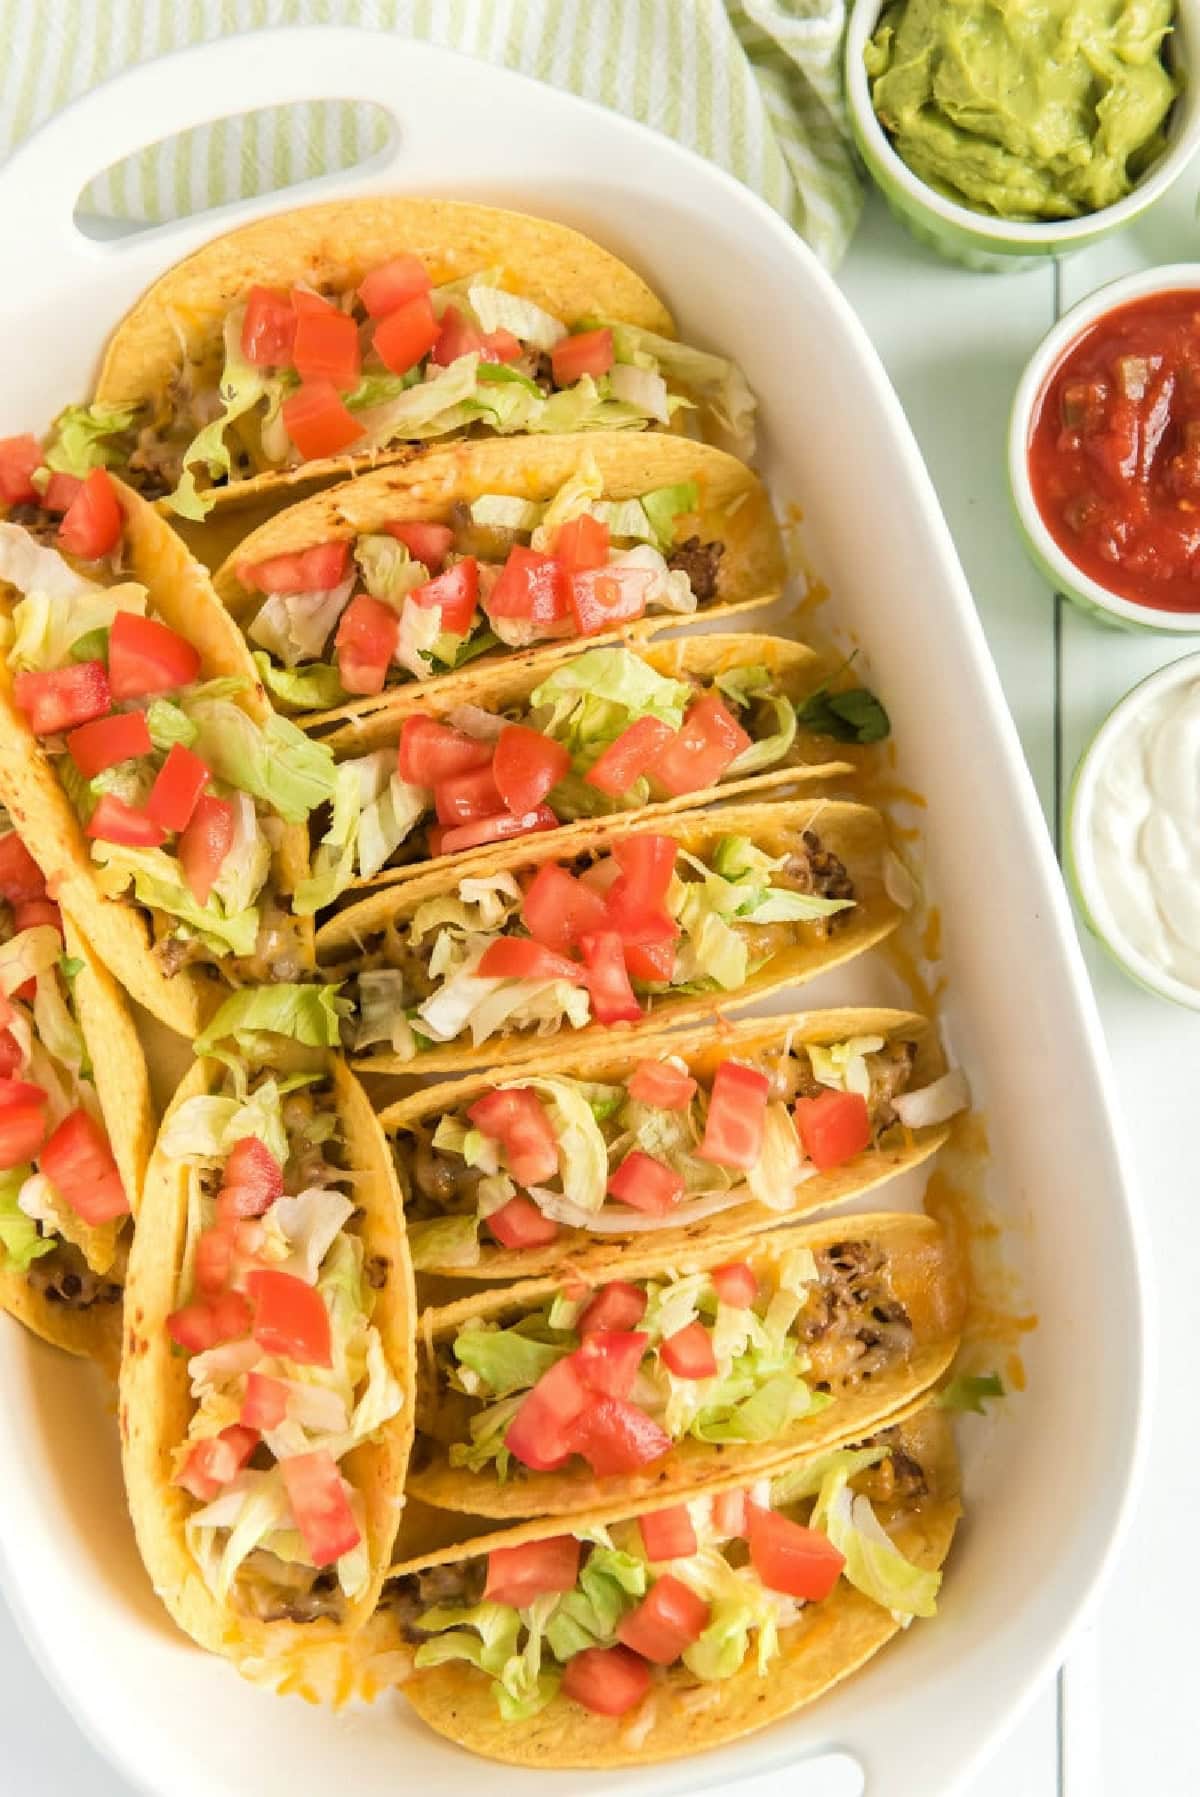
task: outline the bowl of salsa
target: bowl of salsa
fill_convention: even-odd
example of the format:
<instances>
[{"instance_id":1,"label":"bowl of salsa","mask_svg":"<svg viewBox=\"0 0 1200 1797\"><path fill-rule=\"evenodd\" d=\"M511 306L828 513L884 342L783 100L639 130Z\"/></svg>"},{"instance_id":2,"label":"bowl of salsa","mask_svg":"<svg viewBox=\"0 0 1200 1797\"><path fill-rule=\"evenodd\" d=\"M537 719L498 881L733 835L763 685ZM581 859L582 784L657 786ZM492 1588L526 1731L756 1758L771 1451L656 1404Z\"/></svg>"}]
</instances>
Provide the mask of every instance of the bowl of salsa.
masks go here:
<instances>
[{"instance_id":1,"label":"bowl of salsa","mask_svg":"<svg viewBox=\"0 0 1200 1797\"><path fill-rule=\"evenodd\" d=\"M1034 558L1060 592L1119 626L1200 633L1200 262L1150 270L1103 286L1064 316L1038 347L1018 386L1010 424L1009 471L1017 517Z\"/></svg>"}]
</instances>

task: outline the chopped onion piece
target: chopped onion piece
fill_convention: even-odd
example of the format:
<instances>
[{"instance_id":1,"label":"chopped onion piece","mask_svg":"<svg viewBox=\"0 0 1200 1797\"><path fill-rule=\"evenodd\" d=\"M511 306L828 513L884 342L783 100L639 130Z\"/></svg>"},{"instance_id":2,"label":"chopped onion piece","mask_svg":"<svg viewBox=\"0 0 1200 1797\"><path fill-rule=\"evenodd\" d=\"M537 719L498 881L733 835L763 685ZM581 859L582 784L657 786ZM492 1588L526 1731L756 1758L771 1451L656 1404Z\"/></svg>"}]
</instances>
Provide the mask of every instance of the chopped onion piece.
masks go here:
<instances>
[{"instance_id":1,"label":"chopped onion piece","mask_svg":"<svg viewBox=\"0 0 1200 1797\"><path fill-rule=\"evenodd\" d=\"M966 1075L956 1067L928 1086L897 1095L892 1101L893 1107L903 1123L910 1129L924 1128L943 1123L970 1105L970 1092Z\"/></svg>"}]
</instances>

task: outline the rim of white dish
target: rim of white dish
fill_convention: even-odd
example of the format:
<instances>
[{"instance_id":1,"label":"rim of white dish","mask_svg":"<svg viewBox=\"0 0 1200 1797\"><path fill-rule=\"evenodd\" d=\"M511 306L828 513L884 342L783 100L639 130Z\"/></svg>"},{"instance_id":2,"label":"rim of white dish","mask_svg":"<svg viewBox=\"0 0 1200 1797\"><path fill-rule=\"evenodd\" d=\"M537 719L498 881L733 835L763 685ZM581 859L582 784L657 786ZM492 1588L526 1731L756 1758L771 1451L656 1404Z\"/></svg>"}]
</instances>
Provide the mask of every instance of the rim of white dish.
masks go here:
<instances>
[{"instance_id":1,"label":"rim of white dish","mask_svg":"<svg viewBox=\"0 0 1200 1797\"><path fill-rule=\"evenodd\" d=\"M1189 1010L1200 1011L1200 989L1189 985L1162 969L1129 941L1114 918L1096 869L1092 846L1091 822L1095 813L1098 784L1114 745L1129 720L1159 695L1200 678L1200 652L1189 653L1155 672L1130 689L1108 714L1081 757L1074 778L1067 825L1069 861L1089 923L1113 956L1134 979L1155 993Z\"/></svg>"},{"instance_id":2,"label":"rim of white dish","mask_svg":"<svg viewBox=\"0 0 1200 1797\"><path fill-rule=\"evenodd\" d=\"M1093 323L1126 302L1155 295L1193 290L1200 294L1200 261L1151 268L1110 281L1076 304L1047 333L1028 362L1016 388L1010 416L1008 447L1009 483L1020 522L1038 554L1065 592L1081 597L1124 622L1172 634L1200 634L1200 612L1179 612L1132 601L1098 582L1075 563L1055 539L1043 519L1034 495L1029 472L1028 449L1034 413L1048 382L1068 351Z\"/></svg>"},{"instance_id":3,"label":"rim of white dish","mask_svg":"<svg viewBox=\"0 0 1200 1797\"><path fill-rule=\"evenodd\" d=\"M1110 206L1076 219L1032 222L1010 221L978 212L943 195L916 176L893 147L874 110L863 54L887 0L855 0L848 27L845 54L845 86L848 102L861 133L909 198L945 223L966 232L982 242L1027 246L1031 252L1045 251L1050 244L1067 246L1117 229L1159 197L1176 180L1200 144L1200 0L1178 0L1172 44L1186 82L1177 98L1168 146L1130 193ZM1186 79L1191 69L1198 71L1196 80Z\"/></svg>"}]
</instances>

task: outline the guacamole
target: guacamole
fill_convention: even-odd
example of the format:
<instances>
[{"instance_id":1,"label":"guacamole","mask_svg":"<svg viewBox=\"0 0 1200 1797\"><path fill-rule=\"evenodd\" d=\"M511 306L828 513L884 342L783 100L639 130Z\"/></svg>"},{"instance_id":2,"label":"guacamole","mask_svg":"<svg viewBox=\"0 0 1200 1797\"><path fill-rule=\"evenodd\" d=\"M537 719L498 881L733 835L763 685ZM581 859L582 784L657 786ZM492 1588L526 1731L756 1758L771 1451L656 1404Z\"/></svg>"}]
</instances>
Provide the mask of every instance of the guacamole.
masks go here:
<instances>
[{"instance_id":1,"label":"guacamole","mask_svg":"<svg viewBox=\"0 0 1200 1797\"><path fill-rule=\"evenodd\" d=\"M888 0L865 55L874 109L902 159L921 180L961 204L1017 222L1067 218L1094 212L1123 198L1165 145L1165 121L1179 86L1163 62L1162 49L1175 11L1172 0Z\"/></svg>"}]
</instances>

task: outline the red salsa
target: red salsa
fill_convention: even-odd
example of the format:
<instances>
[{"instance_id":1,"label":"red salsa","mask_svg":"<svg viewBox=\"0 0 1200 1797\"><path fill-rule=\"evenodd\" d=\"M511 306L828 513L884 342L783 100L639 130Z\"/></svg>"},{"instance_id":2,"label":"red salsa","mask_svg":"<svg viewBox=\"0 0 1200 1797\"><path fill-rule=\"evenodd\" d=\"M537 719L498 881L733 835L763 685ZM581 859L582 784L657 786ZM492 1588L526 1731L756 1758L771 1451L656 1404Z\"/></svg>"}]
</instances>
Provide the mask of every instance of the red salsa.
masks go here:
<instances>
[{"instance_id":1,"label":"red salsa","mask_svg":"<svg viewBox=\"0 0 1200 1797\"><path fill-rule=\"evenodd\" d=\"M1151 296L1120 307L1095 321L1058 365L1038 401L1029 444L1029 470L1034 497L1045 526L1072 562L1099 584L1134 603L1175 611L1200 611L1200 289Z\"/></svg>"}]
</instances>

